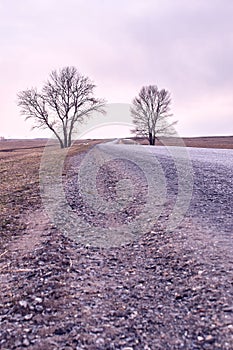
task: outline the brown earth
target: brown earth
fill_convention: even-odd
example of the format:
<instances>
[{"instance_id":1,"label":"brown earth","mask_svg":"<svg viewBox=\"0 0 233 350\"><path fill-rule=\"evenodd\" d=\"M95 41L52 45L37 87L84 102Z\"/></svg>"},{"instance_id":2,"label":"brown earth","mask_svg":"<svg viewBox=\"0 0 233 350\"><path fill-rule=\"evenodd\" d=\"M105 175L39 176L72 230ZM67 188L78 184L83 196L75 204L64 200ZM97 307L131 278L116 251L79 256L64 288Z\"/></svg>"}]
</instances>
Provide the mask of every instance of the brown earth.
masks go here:
<instances>
[{"instance_id":1,"label":"brown earth","mask_svg":"<svg viewBox=\"0 0 233 350\"><path fill-rule=\"evenodd\" d=\"M185 349L232 349L233 335L231 295L232 287L230 280L231 266L224 266L224 262L216 254L216 242L207 241L200 227L196 228L194 222L185 222L176 234L165 233L161 225L128 246L109 250L85 247L77 244L62 235L50 221L42 208L39 187L39 166L45 140L13 141L0 141L0 210L0 274L1 298L0 303L1 315L0 348L5 350L26 348L34 350L71 349L120 349L124 350ZM233 137L223 138L196 138L184 140L187 145L195 147L232 148ZM78 141L69 153L69 157L77 153L84 154L87 149L99 141ZM212 255L208 258L209 244L213 247Z\"/></svg>"},{"instance_id":2,"label":"brown earth","mask_svg":"<svg viewBox=\"0 0 233 350\"><path fill-rule=\"evenodd\" d=\"M184 143L186 147L210 148L231 149L233 149L233 136L217 136L215 137L200 137L174 138L176 137L168 138L161 138L161 140L164 140L164 144L172 146L179 146L183 144L181 143ZM148 144L148 140L144 138L135 138L139 143L144 144ZM156 141L156 145L163 145L163 142Z\"/></svg>"},{"instance_id":3,"label":"brown earth","mask_svg":"<svg viewBox=\"0 0 233 350\"><path fill-rule=\"evenodd\" d=\"M39 174L40 160L47 140L8 140L6 141L0 141L0 159L1 163L0 172L0 191L1 199L0 203L1 217L1 222L0 233L1 237L10 236L17 233L17 225L21 227L18 221L19 215L28 209L40 206L39 183ZM75 143L73 147L70 149L69 154L83 151L87 149L93 144L100 141L83 141Z\"/></svg>"}]
</instances>

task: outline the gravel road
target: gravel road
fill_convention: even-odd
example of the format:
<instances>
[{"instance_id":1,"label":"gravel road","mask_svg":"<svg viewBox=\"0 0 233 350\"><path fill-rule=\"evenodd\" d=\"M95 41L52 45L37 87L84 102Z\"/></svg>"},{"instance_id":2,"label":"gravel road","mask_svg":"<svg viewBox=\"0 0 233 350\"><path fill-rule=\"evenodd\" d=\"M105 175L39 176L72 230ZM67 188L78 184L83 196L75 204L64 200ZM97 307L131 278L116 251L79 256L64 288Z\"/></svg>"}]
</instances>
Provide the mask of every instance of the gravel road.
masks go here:
<instances>
[{"instance_id":1,"label":"gravel road","mask_svg":"<svg viewBox=\"0 0 233 350\"><path fill-rule=\"evenodd\" d=\"M24 219L28 226L27 233L23 239L11 243L0 259L1 281L1 322L0 349L59 350L81 349L90 350L170 350L187 349L232 350L233 346L232 199L232 151L173 148L149 147L109 143L96 146L86 153L73 156L63 174L64 192L60 191L60 180L53 179L52 190L56 189L49 201L44 200L45 210L39 209L35 212L25 213ZM45 211L54 218L55 225L50 223Z\"/></svg>"},{"instance_id":2,"label":"gravel road","mask_svg":"<svg viewBox=\"0 0 233 350\"><path fill-rule=\"evenodd\" d=\"M216 232L217 231L221 234L229 234L230 238L229 242L232 241L233 225L233 150L211 149L189 148L188 151L188 155L192 163L194 179L194 185L191 202L188 213L193 216L199 219L201 224L210 231ZM169 148L167 152L164 147L157 147L152 149L157 159L163 159L169 173L171 166L171 161L169 162ZM183 157L187 154L185 152L179 156ZM177 150L177 147L171 147L170 149Z\"/></svg>"},{"instance_id":3,"label":"gravel road","mask_svg":"<svg viewBox=\"0 0 233 350\"><path fill-rule=\"evenodd\" d=\"M166 228L174 231L184 219L190 218L210 236L226 240L226 246L232 249L233 222L232 218L233 208L233 150L204 149L175 147L144 147L132 145L118 145L113 142L96 146L79 165L79 160L72 159L73 169L70 174L70 188L67 193L74 209L76 205L80 209L79 201L82 201L83 211L87 217L89 211L95 222L97 217L102 216L97 225L115 228L113 216L115 215L116 221L125 222L121 217L125 216L126 225L123 230L129 234L136 231L136 226L140 227L138 234L142 234L155 225L158 221L163 222L162 218L166 216ZM81 174L77 179L77 165L81 170ZM104 184L107 173L110 184ZM135 225L130 223L136 218ZM123 229L120 225L119 230Z\"/></svg>"}]
</instances>

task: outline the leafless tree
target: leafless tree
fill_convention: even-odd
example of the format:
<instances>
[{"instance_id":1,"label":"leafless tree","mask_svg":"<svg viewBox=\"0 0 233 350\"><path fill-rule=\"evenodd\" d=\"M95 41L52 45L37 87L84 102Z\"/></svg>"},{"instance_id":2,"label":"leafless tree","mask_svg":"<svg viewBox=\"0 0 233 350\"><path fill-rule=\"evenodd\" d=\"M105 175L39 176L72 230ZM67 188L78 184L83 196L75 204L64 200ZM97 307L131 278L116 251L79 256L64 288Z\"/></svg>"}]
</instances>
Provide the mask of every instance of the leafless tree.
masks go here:
<instances>
[{"instance_id":1,"label":"leafless tree","mask_svg":"<svg viewBox=\"0 0 233 350\"><path fill-rule=\"evenodd\" d=\"M172 127L176 122L169 123L169 118L173 115L169 113L170 111L170 106L171 102L170 93L164 89L160 90L158 88L156 85L150 85L148 86L143 86L139 93L138 97L134 98L131 109L131 114L136 128L131 131L137 136L147 137L149 141L150 145L155 145L155 141L158 135L172 135Z\"/></svg>"},{"instance_id":2,"label":"leafless tree","mask_svg":"<svg viewBox=\"0 0 233 350\"><path fill-rule=\"evenodd\" d=\"M80 75L75 67L65 67L58 71L54 70L40 92L35 88L22 91L18 94L18 105L21 109L21 114L25 115L27 120L29 118L35 119L36 123L34 127L50 129L59 140L61 148L66 148L71 146L73 133L77 123L82 123L86 117L90 116L94 111L104 113L105 100L98 99L93 96L93 90L95 86L87 77Z\"/></svg>"}]
</instances>

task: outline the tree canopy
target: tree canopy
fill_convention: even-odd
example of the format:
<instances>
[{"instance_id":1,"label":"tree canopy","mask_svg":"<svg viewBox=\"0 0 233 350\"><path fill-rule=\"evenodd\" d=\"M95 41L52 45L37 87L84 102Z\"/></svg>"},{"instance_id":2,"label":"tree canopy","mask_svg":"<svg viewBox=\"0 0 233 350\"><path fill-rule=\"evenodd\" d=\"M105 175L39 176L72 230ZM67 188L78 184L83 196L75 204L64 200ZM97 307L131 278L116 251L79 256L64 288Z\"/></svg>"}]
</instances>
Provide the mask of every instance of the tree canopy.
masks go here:
<instances>
[{"instance_id":1,"label":"tree canopy","mask_svg":"<svg viewBox=\"0 0 233 350\"><path fill-rule=\"evenodd\" d=\"M172 133L172 126L177 122L169 122L169 120L172 115L170 112L170 108L171 100L170 94L166 89L159 90L156 85L151 85L147 86L143 86L140 91L138 96L134 98L131 109L131 113L135 127L132 131L137 136L147 137L149 141L150 145L154 145L157 135L167 135Z\"/></svg>"},{"instance_id":2,"label":"tree canopy","mask_svg":"<svg viewBox=\"0 0 233 350\"><path fill-rule=\"evenodd\" d=\"M72 135L77 123L81 123L94 112L104 113L105 101L102 99L95 98L93 92L95 86L88 77L82 76L75 67L64 67L59 71L53 70L48 79L43 86L41 92L38 92L36 88L33 88L22 91L18 94L18 105L21 109L21 114L27 117L26 119L30 118L34 119L36 128L47 128L51 130L57 138L59 140L61 148L70 147L72 142Z\"/></svg>"}]
</instances>

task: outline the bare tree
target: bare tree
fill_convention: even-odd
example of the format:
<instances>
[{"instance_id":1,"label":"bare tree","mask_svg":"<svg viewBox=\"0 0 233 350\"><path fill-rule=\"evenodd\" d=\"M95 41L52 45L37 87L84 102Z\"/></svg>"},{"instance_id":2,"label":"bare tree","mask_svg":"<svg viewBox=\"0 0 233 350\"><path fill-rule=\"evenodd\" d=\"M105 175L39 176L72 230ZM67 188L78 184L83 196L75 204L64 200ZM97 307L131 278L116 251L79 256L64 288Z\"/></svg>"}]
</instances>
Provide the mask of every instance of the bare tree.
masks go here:
<instances>
[{"instance_id":1,"label":"bare tree","mask_svg":"<svg viewBox=\"0 0 233 350\"><path fill-rule=\"evenodd\" d=\"M176 122L169 123L168 121L172 114L170 114L170 106L171 102L170 93L164 89L160 90L158 88L156 85L150 85L148 86L144 86L140 91L138 97L135 97L131 108L131 113L135 127L131 132L139 136L147 137L149 141L150 145L154 145L157 137L162 134L165 135L172 134L172 127Z\"/></svg>"},{"instance_id":2,"label":"bare tree","mask_svg":"<svg viewBox=\"0 0 233 350\"><path fill-rule=\"evenodd\" d=\"M26 119L31 118L36 121L35 128L47 128L51 130L57 138L59 140L61 148L66 148L71 146L74 129L77 123L82 123L86 117L90 116L94 111L104 113L105 100L98 99L93 96L93 90L95 86L87 77L80 75L75 67L65 67L58 71L52 71L49 78L43 87L41 92L38 92L36 88L29 89L21 92L18 95L18 105L21 109L21 114L25 115Z\"/></svg>"}]
</instances>

